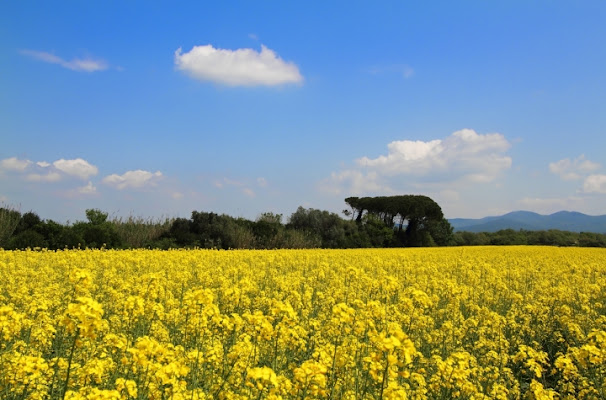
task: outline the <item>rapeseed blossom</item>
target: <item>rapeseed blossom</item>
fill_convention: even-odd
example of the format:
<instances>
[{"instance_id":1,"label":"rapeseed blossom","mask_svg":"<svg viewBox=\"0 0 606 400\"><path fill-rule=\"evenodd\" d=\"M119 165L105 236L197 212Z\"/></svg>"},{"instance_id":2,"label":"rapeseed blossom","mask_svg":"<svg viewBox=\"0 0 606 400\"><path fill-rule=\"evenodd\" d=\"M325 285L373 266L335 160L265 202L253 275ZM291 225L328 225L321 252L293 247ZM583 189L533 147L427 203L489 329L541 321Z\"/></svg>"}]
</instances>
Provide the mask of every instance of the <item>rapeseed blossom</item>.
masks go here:
<instances>
[{"instance_id":1,"label":"rapeseed blossom","mask_svg":"<svg viewBox=\"0 0 606 400\"><path fill-rule=\"evenodd\" d=\"M176 399L356 399L606 399L606 250L598 249L531 247L475 247L469 248L329 250L228 251L207 250L144 250L0 251L0 383L0 399Z\"/></svg>"}]
</instances>

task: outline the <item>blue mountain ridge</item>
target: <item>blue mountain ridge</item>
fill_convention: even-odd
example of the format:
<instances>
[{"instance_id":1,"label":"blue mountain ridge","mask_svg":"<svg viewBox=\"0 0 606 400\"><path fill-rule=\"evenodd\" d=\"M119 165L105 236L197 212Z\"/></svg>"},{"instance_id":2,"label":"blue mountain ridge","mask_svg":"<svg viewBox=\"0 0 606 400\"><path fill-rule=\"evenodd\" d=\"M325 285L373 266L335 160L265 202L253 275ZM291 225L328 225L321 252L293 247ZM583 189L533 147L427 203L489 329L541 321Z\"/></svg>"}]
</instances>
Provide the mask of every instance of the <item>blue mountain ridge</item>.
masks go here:
<instances>
[{"instance_id":1,"label":"blue mountain ridge","mask_svg":"<svg viewBox=\"0 0 606 400\"><path fill-rule=\"evenodd\" d=\"M606 215L594 216L587 215L579 212L569 211L561 211L548 215L542 215L534 212L526 211L514 211L501 216L493 216L477 219L454 218L449 220L455 231L484 232L495 232L502 229L527 230L531 231L557 229L558 230L576 232L583 232L606 233Z\"/></svg>"}]
</instances>

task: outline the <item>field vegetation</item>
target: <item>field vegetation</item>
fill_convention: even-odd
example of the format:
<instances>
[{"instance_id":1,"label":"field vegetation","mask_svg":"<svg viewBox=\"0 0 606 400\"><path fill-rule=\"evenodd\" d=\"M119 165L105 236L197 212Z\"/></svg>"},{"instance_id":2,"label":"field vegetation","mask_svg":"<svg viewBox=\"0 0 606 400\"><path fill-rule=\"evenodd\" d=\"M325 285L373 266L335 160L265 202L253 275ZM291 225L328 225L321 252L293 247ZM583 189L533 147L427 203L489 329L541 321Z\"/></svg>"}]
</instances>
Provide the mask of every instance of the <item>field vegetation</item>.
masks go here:
<instances>
[{"instance_id":1,"label":"field vegetation","mask_svg":"<svg viewBox=\"0 0 606 400\"><path fill-rule=\"evenodd\" d=\"M474 247L336 250L124 250L0 251L0 399L449 399L606 399L606 250L580 248L480 246Z\"/></svg>"},{"instance_id":2,"label":"field vegetation","mask_svg":"<svg viewBox=\"0 0 606 400\"><path fill-rule=\"evenodd\" d=\"M190 218L179 218L109 217L108 213L95 209L86 210L86 220L65 224L43 219L33 212L21 213L11 208L0 208L0 248L11 249L39 248L56 249L92 248L121 249L149 248L154 249L185 248L250 249L360 248L456 246L491 245L540 245L594 247L606 247L606 234L586 232L568 232L556 230L540 231L530 231L506 229L491 233L454 232L448 221L444 218L438 205L423 196L414 196L420 198L420 206L411 207L415 213L397 210L408 205L392 201L394 197L380 198L348 198L352 209L343 211L347 220L335 213L314 209L299 208L284 221L282 214L262 213L254 221L208 212L193 211Z\"/></svg>"}]
</instances>

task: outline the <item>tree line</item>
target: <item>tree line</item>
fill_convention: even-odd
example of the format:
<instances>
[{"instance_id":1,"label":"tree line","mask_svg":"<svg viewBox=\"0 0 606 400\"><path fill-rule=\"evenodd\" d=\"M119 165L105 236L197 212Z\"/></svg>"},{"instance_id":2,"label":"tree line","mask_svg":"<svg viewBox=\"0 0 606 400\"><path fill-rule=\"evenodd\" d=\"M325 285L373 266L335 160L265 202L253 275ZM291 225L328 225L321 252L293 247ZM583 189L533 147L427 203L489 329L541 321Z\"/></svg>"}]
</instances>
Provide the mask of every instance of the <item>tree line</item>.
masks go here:
<instances>
[{"instance_id":1,"label":"tree line","mask_svg":"<svg viewBox=\"0 0 606 400\"><path fill-rule=\"evenodd\" d=\"M606 247L606 235L593 233L580 233L551 230L547 231L517 231L508 229L493 233L453 232L452 227L444 217L440 206L427 196L403 195L405 196L351 197L344 200L351 209L343 210L344 219L338 214L317 209L300 207L283 222L283 215L269 212L259 215L254 221L211 212L193 211L190 218L145 219L136 217L120 218L109 218L108 213L95 209L86 210L86 220L67 225L42 219L34 211L23 213L8 207L0 208L0 248L9 249L44 248L52 250L79 248L159 248L273 249L282 248L345 248L492 245L545 245Z\"/></svg>"}]
</instances>

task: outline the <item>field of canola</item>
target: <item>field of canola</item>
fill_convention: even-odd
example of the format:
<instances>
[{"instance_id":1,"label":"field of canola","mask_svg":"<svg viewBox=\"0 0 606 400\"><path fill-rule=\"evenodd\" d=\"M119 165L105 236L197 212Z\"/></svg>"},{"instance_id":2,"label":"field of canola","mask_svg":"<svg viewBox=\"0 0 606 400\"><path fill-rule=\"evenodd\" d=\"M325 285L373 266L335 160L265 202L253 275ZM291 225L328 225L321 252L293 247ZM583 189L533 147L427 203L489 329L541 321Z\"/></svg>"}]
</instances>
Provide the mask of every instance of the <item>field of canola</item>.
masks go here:
<instances>
[{"instance_id":1,"label":"field of canola","mask_svg":"<svg viewBox=\"0 0 606 400\"><path fill-rule=\"evenodd\" d=\"M500 399L606 399L606 250L535 247L468 247L428 249L225 251L202 250L158 251L0 251L0 399Z\"/></svg>"}]
</instances>

